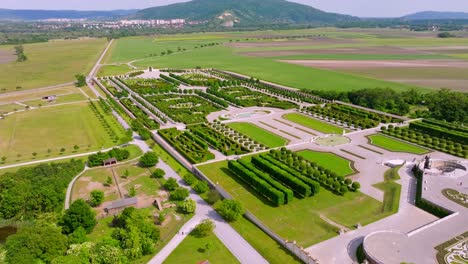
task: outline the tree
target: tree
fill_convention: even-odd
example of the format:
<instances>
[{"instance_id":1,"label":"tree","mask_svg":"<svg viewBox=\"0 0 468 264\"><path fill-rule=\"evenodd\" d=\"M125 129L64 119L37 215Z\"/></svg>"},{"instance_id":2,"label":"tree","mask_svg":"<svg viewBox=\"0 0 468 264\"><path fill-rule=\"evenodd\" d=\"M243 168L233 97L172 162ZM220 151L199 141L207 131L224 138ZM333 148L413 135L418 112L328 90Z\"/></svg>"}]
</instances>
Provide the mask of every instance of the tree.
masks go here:
<instances>
[{"instance_id":1,"label":"tree","mask_svg":"<svg viewBox=\"0 0 468 264\"><path fill-rule=\"evenodd\" d=\"M106 186L110 186L113 182L112 177L110 176L108 176L105 184L104 185Z\"/></svg>"},{"instance_id":2,"label":"tree","mask_svg":"<svg viewBox=\"0 0 468 264\"><path fill-rule=\"evenodd\" d=\"M1 159L3 163L7 160L7 157L5 156L4 155Z\"/></svg>"},{"instance_id":3,"label":"tree","mask_svg":"<svg viewBox=\"0 0 468 264\"><path fill-rule=\"evenodd\" d=\"M97 223L95 219L95 213L89 205L82 199L78 199L70 205L70 209L66 210L64 215L60 221L59 220L59 225L62 226L62 232L66 234L73 233L77 228L81 227L85 229L87 233L90 233L94 228Z\"/></svg>"},{"instance_id":4,"label":"tree","mask_svg":"<svg viewBox=\"0 0 468 264\"><path fill-rule=\"evenodd\" d=\"M188 190L184 188L177 188L177 189L171 192L170 193L170 199L173 200L178 201L182 201L186 199L189 195L189 190Z\"/></svg>"},{"instance_id":5,"label":"tree","mask_svg":"<svg viewBox=\"0 0 468 264\"><path fill-rule=\"evenodd\" d=\"M215 204L217 201L221 199L221 197L219 193L214 189L210 189L208 192L207 197L207 202L210 204Z\"/></svg>"},{"instance_id":6,"label":"tree","mask_svg":"<svg viewBox=\"0 0 468 264\"><path fill-rule=\"evenodd\" d=\"M66 151L66 149L65 148L61 148L60 151L62 153Z\"/></svg>"},{"instance_id":7,"label":"tree","mask_svg":"<svg viewBox=\"0 0 468 264\"><path fill-rule=\"evenodd\" d=\"M122 177L122 178L127 179L128 178L130 174L128 169L126 169L123 174Z\"/></svg>"},{"instance_id":8,"label":"tree","mask_svg":"<svg viewBox=\"0 0 468 264\"><path fill-rule=\"evenodd\" d=\"M165 185L163 185L165 189L169 191L174 191L178 186L179 188L179 185L176 180L177 179L175 179L171 177L171 178L168 179L164 184Z\"/></svg>"},{"instance_id":9,"label":"tree","mask_svg":"<svg viewBox=\"0 0 468 264\"><path fill-rule=\"evenodd\" d=\"M80 147L78 145L74 145L74 147L73 147L75 151L78 151Z\"/></svg>"},{"instance_id":10,"label":"tree","mask_svg":"<svg viewBox=\"0 0 468 264\"><path fill-rule=\"evenodd\" d=\"M34 151L32 154L33 157L36 157L37 155L36 151L35 153Z\"/></svg>"},{"instance_id":11,"label":"tree","mask_svg":"<svg viewBox=\"0 0 468 264\"><path fill-rule=\"evenodd\" d=\"M81 87L86 86L86 77L82 74L78 74L76 75L75 76L76 80L75 84L77 87Z\"/></svg>"},{"instance_id":12,"label":"tree","mask_svg":"<svg viewBox=\"0 0 468 264\"><path fill-rule=\"evenodd\" d=\"M215 224L210 219L206 219L196 226L192 232L193 235L197 237L205 237L211 234L213 231L215 227Z\"/></svg>"},{"instance_id":13,"label":"tree","mask_svg":"<svg viewBox=\"0 0 468 264\"><path fill-rule=\"evenodd\" d=\"M83 243L87 241L86 230L82 227L78 227L74 232L68 235L68 244L70 245L75 244L79 244Z\"/></svg>"},{"instance_id":14,"label":"tree","mask_svg":"<svg viewBox=\"0 0 468 264\"><path fill-rule=\"evenodd\" d=\"M24 47L22 45L18 45L16 46L15 47L15 55L17 55L17 62L23 62L27 60L27 57L24 53Z\"/></svg>"},{"instance_id":15,"label":"tree","mask_svg":"<svg viewBox=\"0 0 468 264\"><path fill-rule=\"evenodd\" d=\"M140 159L140 162L142 166L147 167L151 167L155 166L158 162L158 158L157 154L151 151L150 152L146 152Z\"/></svg>"},{"instance_id":16,"label":"tree","mask_svg":"<svg viewBox=\"0 0 468 264\"><path fill-rule=\"evenodd\" d=\"M244 209L242 205L239 201L230 199L227 199L222 201L221 205L219 206L217 210L220 215L225 219L230 222L237 220L238 218L244 214Z\"/></svg>"},{"instance_id":17,"label":"tree","mask_svg":"<svg viewBox=\"0 0 468 264\"><path fill-rule=\"evenodd\" d=\"M59 228L45 223L37 223L31 226L21 227L17 233L8 237L5 244L6 254L5 259L7 263L16 263L20 264L27 263L50 263L55 258L63 255L67 249L67 237L61 233Z\"/></svg>"},{"instance_id":18,"label":"tree","mask_svg":"<svg viewBox=\"0 0 468 264\"><path fill-rule=\"evenodd\" d=\"M195 201L191 199L188 199L184 201L181 206L181 210L186 214L194 213L196 209L196 203Z\"/></svg>"},{"instance_id":19,"label":"tree","mask_svg":"<svg viewBox=\"0 0 468 264\"><path fill-rule=\"evenodd\" d=\"M133 186L129 189L128 194L130 197L135 197L136 195L136 191L135 186Z\"/></svg>"},{"instance_id":20,"label":"tree","mask_svg":"<svg viewBox=\"0 0 468 264\"><path fill-rule=\"evenodd\" d=\"M352 187L355 191L356 190L360 189L360 183L358 182L354 182L352 183Z\"/></svg>"},{"instance_id":21,"label":"tree","mask_svg":"<svg viewBox=\"0 0 468 264\"><path fill-rule=\"evenodd\" d=\"M208 186L207 182L203 181L198 181L198 183L194 186L194 190L198 193L201 194L207 192L209 190L209 186Z\"/></svg>"},{"instance_id":22,"label":"tree","mask_svg":"<svg viewBox=\"0 0 468 264\"><path fill-rule=\"evenodd\" d=\"M165 171L159 168L158 168L152 173L151 177L154 178L163 178L165 175Z\"/></svg>"},{"instance_id":23,"label":"tree","mask_svg":"<svg viewBox=\"0 0 468 264\"><path fill-rule=\"evenodd\" d=\"M104 192L100 190L93 190L90 194L90 198L89 202L92 207L96 207L100 205L101 205L104 200Z\"/></svg>"}]
</instances>

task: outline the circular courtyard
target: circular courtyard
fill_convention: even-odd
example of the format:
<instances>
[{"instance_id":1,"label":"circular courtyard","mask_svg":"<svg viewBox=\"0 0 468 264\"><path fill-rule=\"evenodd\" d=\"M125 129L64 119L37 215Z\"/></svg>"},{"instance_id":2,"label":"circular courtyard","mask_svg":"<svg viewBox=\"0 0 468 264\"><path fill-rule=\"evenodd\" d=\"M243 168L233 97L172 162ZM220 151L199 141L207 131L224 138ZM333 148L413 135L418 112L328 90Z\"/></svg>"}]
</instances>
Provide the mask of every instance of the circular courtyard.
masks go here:
<instances>
[{"instance_id":1,"label":"circular courtyard","mask_svg":"<svg viewBox=\"0 0 468 264\"><path fill-rule=\"evenodd\" d=\"M315 140L314 142L322 146L336 146L350 143L352 141L347 137L339 135L329 135L331 136L320 137L316 139Z\"/></svg>"}]
</instances>

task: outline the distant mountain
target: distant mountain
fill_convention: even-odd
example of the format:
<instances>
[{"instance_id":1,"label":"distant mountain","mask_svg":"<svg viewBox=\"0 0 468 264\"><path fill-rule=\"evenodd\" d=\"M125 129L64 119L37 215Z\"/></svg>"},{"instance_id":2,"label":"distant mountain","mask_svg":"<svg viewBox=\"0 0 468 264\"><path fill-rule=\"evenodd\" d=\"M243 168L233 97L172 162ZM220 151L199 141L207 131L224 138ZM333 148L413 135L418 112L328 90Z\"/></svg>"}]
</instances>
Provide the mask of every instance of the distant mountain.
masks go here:
<instances>
[{"instance_id":1,"label":"distant mountain","mask_svg":"<svg viewBox=\"0 0 468 264\"><path fill-rule=\"evenodd\" d=\"M42 20L54 18L79 19L85 18L89 19L108 18L112 18L131 15L137 12L137 10L124 10L102 11L86 11L64 10L20 10L4 9L0 9L0 20Z\"/></svg>"},{"instance_id":2,"label":"distant mountain","mask_svg":"<svg viewBox=\"0 0 468 264\"><path fill-rule=\"evenodd\" d=\"M408 15L403 17L404 19L411 20L443 20L441 19L447 20L464 19L468 19L468 13L460 12L442 12L430 11L426 11L424 12L420 12Z\"/></svg>"},{"instance_id":3,"label":"distant mountain","mask_svg":"<svg viewBox=\"0 0 468 264\"><path fill-rule=\"evenodd\" d=\"M360 19L350 16L332 13L328 13L314 8L310 6L294 3L283 0L192 0L194 1L144 9L139 11L132 17L140 19L166 19L181 18L193 21L211 21L233 25L276 24L307 24L311 23L330 24L340 22L355 21Z\"/></svg>"}]
</instances>

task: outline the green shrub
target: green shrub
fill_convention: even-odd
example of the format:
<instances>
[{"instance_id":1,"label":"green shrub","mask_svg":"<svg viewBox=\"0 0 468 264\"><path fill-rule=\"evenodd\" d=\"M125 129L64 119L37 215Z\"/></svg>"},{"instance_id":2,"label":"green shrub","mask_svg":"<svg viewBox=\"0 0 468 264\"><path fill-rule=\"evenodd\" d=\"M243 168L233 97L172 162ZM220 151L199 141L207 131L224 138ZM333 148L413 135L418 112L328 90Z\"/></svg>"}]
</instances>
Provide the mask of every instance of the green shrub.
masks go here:
<instances>
[{"instance_id":1,"label":"green shrub","mask_svg":"<svg viewBox=\"0 0 468 264\"><path fill-rule=\"evenodd\" d=\"M178 188L173 191L170 192L170 199L176 201L182 201L186 199L189 195L189 190L184 188Z\"/></svg>"},{"instance_id":2,"label":"green shrub","mask_svg":"<svg viewBox=\"0 0 468 264\"><path fill-rule=\"evenodd\" d=\"M199 194L201 194L207 192L209 189L208 183L204 181L198 181L198 183L193 187L195 191Z\"/></svg>"},{"instance_id":3,"label":"green shrub","mask_svg":"<svg viewBox=\"0 0 468 264\"><path fill-rule=\"evenodd\" d=\"M240 202L236 200L226 199L227 200L223 200L219 207L217 209L218 212L226 221L231 222L235 221L244 214L244 208Z\"/></svg>"}]
</instances>

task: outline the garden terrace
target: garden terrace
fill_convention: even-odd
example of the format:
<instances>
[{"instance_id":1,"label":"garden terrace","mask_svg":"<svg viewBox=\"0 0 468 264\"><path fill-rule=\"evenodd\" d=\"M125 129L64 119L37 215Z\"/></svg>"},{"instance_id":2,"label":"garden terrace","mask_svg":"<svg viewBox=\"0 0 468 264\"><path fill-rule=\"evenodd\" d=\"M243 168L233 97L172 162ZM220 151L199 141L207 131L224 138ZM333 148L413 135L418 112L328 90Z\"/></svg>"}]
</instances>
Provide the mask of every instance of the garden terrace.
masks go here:
<instances>
[{"instance_id":1,"label":"garden terrace","mask_svg":"<svg viewBox=\"0 0 468 264\"><path fill-rule=\"evenodd\" d=\"M164 129L158 131L162 138L168 142L182 155L190 162L194 164L203 162L212 159L214 159L214 155L208 150L208 145L200 139L191 133L187 131L180 131L174 128Z\"/></svg>"},{"instance_id":2,"label":"garden terrace","mask_svg":"<svg viewBox=\"0 0 468 264\"><path fill-rule=\"evenodd\" d=\"M378 126L381 122L384 123L388 123L392 121L391 118L385 116L381 116L375 113L368 112L355 108L347 106L335 104L326 104L323 106L319 105L308 107L301 109L302 112L319 118L323 118L327 119L332 122L337 122L345 127L358 128L370 128Z\"/></svg>"},{"instance_id":3,"label":"garden terrace","mask_svg":"<svg viewBox=\"0 0 468 264\"><path fill-rule=\"evenodd\" d=\"M224 154L228 156L233 155L239 155L244 154L249 152L248 148L228 137L229 132L221 133L213 129L209 126L205 124L198 124L200 125L195 125L187 127L193 134L199 137L205 141L214 148L218 150ZM246 140L245 143L249 143ZM253 146L250 148L254 148Z\"/></svg>"},{"instance_id":4,"label":"garden terrace","mask_svg":"<svg viewBox=\"0 0 468 264\"><path fill-rule=\"evenodd\" d=\"M170 77L179 81L186 84L193 86L210 86L214 84L215 83L219 82L219 80L215 78L207 76L203 74L197 73L192 73L180 75L169 73Z\"/></svg>"},{"instance_id":5,"label":"garden terrace","mask_svg":"<svg viewBox=\"0 0 468 264\"><path fill-rule=\"evenodd\" d=\"M152 119L148 117L148 115L139 107L132 102L133 101L127 98L125 98L120 100L123 105L135 116L149 129L151 130L158 129L159 127L159 123Z\"/></svg>"},{"instance_id":6,"label":"garden terrace","mask_svg":"<svg viewBox=\"0 0 468 264\"><path fill-rule=\"evenodd\" d=\"M207 124L214 130L221 134L226 135L233 140L242 146L249 150L258 151L268 149L265 145L244 134L240 132L235 129L231 128L231 125L238 125L243 128L247 129L251 128L253 129L249 131L251 135L254 134L259 137L263 138L267 138L269 144L271 139L272 141L279 140L281 146L285 145L286 140L280 137L270 133L254 125L246 123L232 123L228 125L216 121L212 123ZM273 138L268 139L269 135ZM259 131L261 133L255 133Z\"/></svg>"},{"instance_id":7,"label":"garden terrace","mask_svg":"<svg viewBox=\"0 0 468 264\"><path fill-rule=\"evenodd\" d=\"M468 134L443 127L423 122L412 122L409 126L403 127L394 127L390 125L387 127L382 127L382 133L420 145L434 149L457 156L464 158L468 158Z\"/></svg>"},{"instance_id":8,"label":"garden terrace","mask_svg":"<svg viewBox=\"0 0 468 264\"><path fill-rule=\"evenodd\" d=\"M135 92L143 96L148 95L164 93L172 92L176 89L175 85L168 82L164 80L158 79L118 79L122 82L128 87Z\"/></svg>"},{"instance_id":9,"label":"garden terrace","mask_svg":"<svg viewBox=\"0 0 468 264\"><path fill-rule=\"evenodd\" d=\"M221 110L222 108L214 104L207 100L195 95L177 94L170 94L146 96L145 99L150 103L172 119L178 122L189 124L203 123L206 122L206 117L209 113Z\"/></svg>"},{"instance_id":10,"label":"garden terrace","mask_svg":"<svg viewBox=\"0 0 468 264\"><path fill-rule=\"evenodd\" d=\"M269 148L273 148L283 146L287 144L288 140L282 137L253 124L240 122L241 123L230 123L226 126L243 135L245 140L246 139L250 138L259 143L259 148L264 148L265 146Z\"/></svg>"},{"instance_id":11,"label":"garden terrace","mask_svg":"<svg viewBox=\"0 0 468 264\"><path fill-rule=\"evenodd\" d=\"M283 109L290 109L295 108L298 106L291 102L286 101L282 101L276 98L257 91L253 91L245 87L240 87L218 88L212 87L208 89L207 88L207 92L213 94L226 100L236 105L244 107L260 106L265 107L271 107Z\"/></svg>"}]
</instances>

